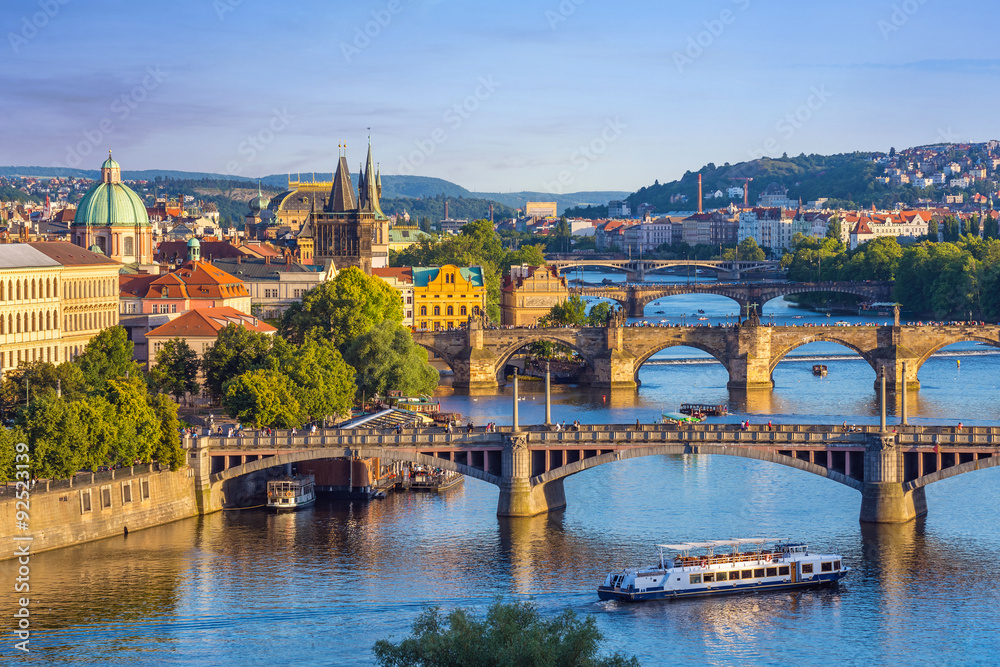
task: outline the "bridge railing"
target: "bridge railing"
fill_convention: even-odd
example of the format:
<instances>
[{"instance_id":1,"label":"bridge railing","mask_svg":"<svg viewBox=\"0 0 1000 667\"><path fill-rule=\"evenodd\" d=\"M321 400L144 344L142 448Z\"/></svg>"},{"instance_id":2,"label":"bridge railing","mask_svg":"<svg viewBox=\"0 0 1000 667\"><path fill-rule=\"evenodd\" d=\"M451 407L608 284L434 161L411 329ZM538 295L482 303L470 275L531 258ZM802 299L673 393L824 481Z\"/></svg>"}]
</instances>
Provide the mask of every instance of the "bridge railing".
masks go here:
<instances>
[{"instance_id":1,"label":"bridge railing","mask_svg":"<svg viewBox=\"0 0 1000 667\"><path fill-rule=\"evenodd\" d=\"M572 430L557 430L553 427L530 426L520 429L531 434L532 444L560 446L572 445L629 444L675 442L716 444L824 447L831 446L864 447L869 435L880 432L878 426L845 427L838 425L774 424L769 428L765 425L754 425L743 431L738 424L614 424L610 425L584 425ZM231 437L201 437L199 445L221 453L364 447L450 448L469 447L498 448L503 446L503 434L511 432L511 427L505 426L492 433L479 428L470 433L466 431L447 433L438 428L406 429L399 433L389 429L380 431L375 429L353 430L326 429L311 433L292 435L291 431L247 432ZM1000 445L1000 427L910 427L897 427L899 443L903 446L981 447L997 449ZM187 439L184 446L195 445L195 440Z\"/></svg>"}]
</instances>

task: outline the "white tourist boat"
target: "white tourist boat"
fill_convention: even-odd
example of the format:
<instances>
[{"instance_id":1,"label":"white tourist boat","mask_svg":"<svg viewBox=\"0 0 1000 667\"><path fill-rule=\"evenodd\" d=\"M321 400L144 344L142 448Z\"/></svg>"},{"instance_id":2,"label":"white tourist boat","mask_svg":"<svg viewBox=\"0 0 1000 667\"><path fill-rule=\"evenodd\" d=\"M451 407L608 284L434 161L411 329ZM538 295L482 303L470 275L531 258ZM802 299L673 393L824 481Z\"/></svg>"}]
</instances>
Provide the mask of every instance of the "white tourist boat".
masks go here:
<instances>
[{"instance_id":1,"label":"white tourist boat","mask_svg":"<svg viewBox=\"0 0 1000 667\"><path fill-rule=\"evenodd\" d=\"M604 583L598 589L599 599L632 601L668 599L832 585L847 575L852 569L844 565L840 555L815 553L804 544L764 538L735 539L658 545L659 561L654 565L608 573Z\"/></svg>"},{"instance_id":2,"label":"white tourist boat","mask_svg":"<svg viewBox=\"0 0 1000 667\"><path fill-rule=\"evenodd\" d=\"M267 481L267 507L279 510L293 510L308 506L314 503L316 499L315 486L315 480L313 475L301 475L288 477Z\"/></svg>"}]
</instances>

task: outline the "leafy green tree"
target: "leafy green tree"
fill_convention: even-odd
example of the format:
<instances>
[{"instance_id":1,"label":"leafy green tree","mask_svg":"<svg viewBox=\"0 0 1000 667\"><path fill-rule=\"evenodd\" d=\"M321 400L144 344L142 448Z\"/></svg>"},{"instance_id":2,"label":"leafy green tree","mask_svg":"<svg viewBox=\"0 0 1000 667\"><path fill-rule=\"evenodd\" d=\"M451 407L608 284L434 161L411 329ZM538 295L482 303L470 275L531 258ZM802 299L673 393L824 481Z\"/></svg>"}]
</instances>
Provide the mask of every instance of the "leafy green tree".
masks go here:
<instances>
[{"instance_id":1,"label":"leafy green tree","mask_svg":"<svg viewBox=\"0 0 1000 667\"><path fill-rule=\"evenodd\" d=\"M92 392L105 393L110 380L129 377L143 377L142 369L133 357L133 343L127 339L127 333L122 326L114 326L103 330L88 343L84 351L76 360L87 386Z\"/></svg>"},{"instance_id":2,"label":"leafy green tree","mask_svg":"<svg viewBox=\"0 0 1000 667\"><path fill-rule=\"evenodd\" d=\"M369 276L356 267L350 267L340 272L333 280L322 283L304 294L301 303L287 310L282 323L282 334L292 342L301 343L311 334L321 335L332 340L339 349L349 341L384 323L402 323L402 306L399 293L376 276Z\"/></svg>"},{"instance_id":3,"label":"leafy green tree","mask_svg":"<svg viewBox=\"0 0 1000 667\"><path fill-rule=\"evenodd\" d=\"M755 239L751 237L747 237L738 244L738 259L746 261L761 261L765 259L765 253L758 245Z\"/></svg>"},{"instance_id":4,"label":"leafy green tree","mask_svg":"<svg viewBox=\"0 0 1000 667\"><path fill-rule=\"evenodd\" d=\"M159 391L171 394L179 403L186 394L195 394L198 390L198 372L201 365L196 352L182 338L175 338L166 342L160 350L155 354L155 364L150 372L150 381L152 386Z\"/></svg>"},{"instance_id":5,"label":"leafy green tree","mask_svg":"<svg viewBox=\"0 0 1000 667\"><path fill-rule=\"evenodd\" d=\"M980 219L978 215L975 215L968 221L969 225L968 231L967 233L973 235L971 236L979 237L980 233Z\"/></svg>"},{"instance_id":6,"label":"leafy green tree","mask_svg":"<svg viewBox=\"0 0 1000 667\"><path fill-rule=\"evenodd\" d=\"M427 351L413 343L410 331L399 325L376 327L354 340L345 351L344 358L356 371L357 396L370 397L376 393L386 397L388 390L399 390L408 395L430 394L438 384L439 373L428 364Z\"/></svg>"},{"instance_id":7,"label":"leafy green tree","mask_svg":"<svg viewBox=\"0 0 1000 667\"><path fill-rule=\"evenodd\" d=\"M839 215L834 215L829 222L826 233L826 237L835 239L839 242L841 240L842 230L842 222Z\"/></svg>"},{"instance_id":8,"label":"leafy green tree","mask_svg":"<svg viewBox=\"0 0 1000 667\"><path fill-rule=\"evenodd\" d=\"M163 394L156 394L149 397L150 406L154 412L160 427L160 437L152 446L151 459L156 461L163 465L168 465L171 470L178 470L185 462L185 450L181 447L179 430L180 424L178 417L178 405L167 396Z\"/></svg>"},{"instance_id":9,"label":"leafy green tree","mask_svg":"<svg viewBox=\"0 0 1000 667\"><path fill-rule=\"evenodd\" d=\"M19 427L13 428L0 428L0 482L6 482L15 480L15 474L17 470L15 467L17 461L15 457L19 453L15 447L19 444L28 442L27 434ZM26 459L22 458L22 462Z\"/></svg>"},{"instance_id":10,"label":"leafy green tree","mask_svg":"<svg viewBox=\"0 0 1000 667\"><path fill-rule=\"evenodd\" d=\"M214 344L206 350L201 364L205 374L205 386L213 397L221 397L223 393L223 385L229 380L238 376L247 371L264 367L276 343L276 337L267 334L254 332L235 324L229 324L219 332Z\"/></svg>"},{"instance_id":11,"label":"leafy green tree","mask_svg":"<svg viewBox=\"0 0 1000 667\"><path fill-rule=\"evenodd\" d=\"M65 479L70 477L83 467L88 447L85 424L78 418L78 413L71 404L51 392L34 399L23 414L21 425L27 435L31 456L31 472L34 477Z\"/></svg>"},{"instance_id":12,"label":"leafy green tree","mask_svg":"<svg viewBox=\"0 0 1000 667\"><path fill-rule=\"evenodd\" d=\"M554 228L550 231L546 246L547 252L552 252L567 253L571 251L571 246L572 230L565 216L562 216Z\"/></svg>"},{"instance_id":13,"label":"leafy green tree","mask_svg":"<svg viewBox=\"0 0 1000 667\"><path fill-rule=\"evenodd\" d=\"M586 323L590 326L605 326L612 312L612 307L608 302L602 301L591 307L586 319Z\"/></svg>"},{"instance_id":14,"label":"leafy green tree","mask_svg":"<svg viewBox=\"0 0 1000 667\"><path fill-rule=\"evenodd\" d=\"M347 363L332 341L311 338L297 348L285 348L285 354L277 355L271 365L288 377L293 387L292 391L298 401L303 415L308 418L322 418L347 414L351 408L355 391L355 370Z\"/></svg>"},{"instance_id":15,"label":"leafy green tree","mask_svg":"<svg viewBox=\"0 0 1000 667\"><path fill-rule=\"evenodd\" d=\"M525 667L571 666L576 667L612 667L639 666L638 660L618 653L603 658L599 653L602 636L592 615L581 621L572 610L567 610L549 620L543 619L533 603L521 602L506 604L498 601L490 606L484 618L477 618L461 607L444 616L436 606L418 615L412 626L412 635L395 644L385 639L376 642L372 650L381 667L436 667L448 665L475 665L479 667L504 667L510 665Z\"/></svg>"},{"instance_id":16,"label":"leafy green tree","mask_svg":"<svg viewBox=\"0 0 1000 667\"><path fill-rule=\"evenodd\" d=\"M222 405L229 416L243 423L252 425L257 428L265 427L286 428L298 427L302 424L301 408L294 394L292 383L286 375L275 370L259 368L245 372L227 381L224 386Z\"/></svg>"},{"instance_id":17,"label":"leafy green tree","mask_svg":"<svg viewBox=\"0 0 1000 667\"><path fill-rule=\"evenodd\" d=\"M543 318L545 326L582 326L587 322L586 303L582 297L574 294L569 297L566 301L552 306L548 315Z\"/></svg>"},{"instance_id":18,"label":"leafy green tree","mask_svg":"<svg viewBox=\"0 0 1000 667\"><path fill-rule=\"evenodd\" d=\"M1000 238L1000 228L998 228L998 220L991 215L988 214L983 224L983 237L987 239L995 239Z\"/></svg>"},{"instance_id":19,"label":"leafy green tree","mask_svg":"<svg viewBox=\"0 0 1000 667\"><path fill-rule=\"evenodd\" d=\"M937 221L932 219L928 223L928 235L933 241L937 241L939 233L939 225Z\"/></svg>"}]
</instances>

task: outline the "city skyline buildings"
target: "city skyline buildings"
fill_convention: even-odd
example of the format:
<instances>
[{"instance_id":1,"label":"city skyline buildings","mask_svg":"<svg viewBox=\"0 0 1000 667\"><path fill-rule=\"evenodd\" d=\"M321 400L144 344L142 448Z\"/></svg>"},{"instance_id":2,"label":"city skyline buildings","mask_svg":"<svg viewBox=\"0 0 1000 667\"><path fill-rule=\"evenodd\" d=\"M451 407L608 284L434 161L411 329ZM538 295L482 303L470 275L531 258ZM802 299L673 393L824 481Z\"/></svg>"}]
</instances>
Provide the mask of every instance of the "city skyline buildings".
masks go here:
<instances>
[{"instance_id":1,"label":"city skyline buildings","mask_svg":"<svg viewBox=\"0 0 1000 667\"><path fill-rule=\"evenodd\" d=\"M123 6L106 0L81 5L64 0L14 0L0 10L7 56L0 64L5 93L0 100L8 129L0 154L0 164L89 167L110 147L133 168L215 172L254 177L277 173L326 173L342 141L357 162L370 130L384 173L440 177L477 191L531 190L557 193L590 190L635 190L656 180L670 181L707 163L740 162L754 157L877 150L951 141L987 141L997 135L987 111L996 101L995 85L1000 59L983 58L996 6L980 0L958 6L915 0L891 3L842 2L819 5L731 0L693 4L634 1L609 6L585 0L484 4L391 0L332 7L315 1L286 6L225 0Z\"/></svg>"}]
</instances>

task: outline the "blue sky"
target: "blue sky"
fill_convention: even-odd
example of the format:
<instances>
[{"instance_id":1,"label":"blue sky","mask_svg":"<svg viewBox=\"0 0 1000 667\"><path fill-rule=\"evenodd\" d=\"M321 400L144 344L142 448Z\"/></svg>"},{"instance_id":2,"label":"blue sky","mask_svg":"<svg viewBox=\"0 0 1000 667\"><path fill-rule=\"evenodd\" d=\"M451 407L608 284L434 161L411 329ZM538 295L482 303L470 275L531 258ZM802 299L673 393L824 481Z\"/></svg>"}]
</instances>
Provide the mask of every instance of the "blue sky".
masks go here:
<instances>
[{"instance_id":1,"label":"blue sky","mask_svg":"<svg viewBox=\"0 0 1000 667\"><path fill-rule=\"evenodd\" d=\"M327 172L335 167L339 142L345 142L352 167L364 159L368 128L383 172L441 177L479 191L636 189L654 182L672 180L707 163L737 162L761 155L883 150L927 143L1000 138L994 109L1000 100L993 31L1000 9L995 2L926 0L805 3L780 0L710 0L706 2L568 0L484 2L457 0L357 0L353 2L223 0L119 2L108 0L5 0L0 11L4 40L0 47L0 115L3 119L0 164L98 167L109 146L125 169L165 168L256 176L289 172Z\"/></svg>"}]
</instances>

